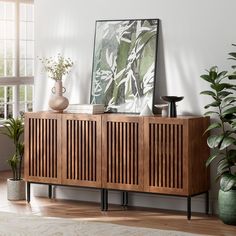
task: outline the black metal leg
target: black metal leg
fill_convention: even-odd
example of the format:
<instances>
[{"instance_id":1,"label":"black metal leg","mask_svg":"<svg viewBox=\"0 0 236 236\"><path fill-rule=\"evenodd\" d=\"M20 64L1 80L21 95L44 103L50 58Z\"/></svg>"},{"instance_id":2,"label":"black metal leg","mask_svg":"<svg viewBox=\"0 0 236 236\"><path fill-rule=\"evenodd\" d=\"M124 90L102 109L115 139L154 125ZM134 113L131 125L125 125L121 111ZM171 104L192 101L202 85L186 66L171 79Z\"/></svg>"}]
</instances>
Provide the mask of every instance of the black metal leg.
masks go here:
<instances>
[{"instance_id":1,"label":"black metal leg","mask_svg":"<svg viewBox=\"0 0 236 236\"><path fill-rule=\"evenodd\" d=\"M106 189L104 189L104 211L107 211L108 209L108 190Z\"/></svg>"},{"instance_id":2,"label":"black metal leg","mask_svg":"<svg viewBox=\"0 0 236 236\"><path fill-rule=\"evenodd\" d=\"M190 220L191 218L191 196L188 196L187 199L187 219Z\"/></svg>"},{"instance_id":3,"label":"black metal leg","mask_svg":"<svg viewBox=\"0 0 236 236\"><path fill-rule=\"evenodd\" d=\"M101 189L101 211L104 211L104 189Z\"/></svg>"},{"instance_id":4,"label":"black metal leg","mask_svg":"<svg viewBox=\"0 0 236 236\"><path fill-rule=\"evenodd\" d=\"M48 185L48 196L51 200L52 196L52 185Z\"/></svg>"},{"instance_id":5,"label":"black metal leg","mask_svg":"<svg viewBox=\"0 0 236 236\"><path fill-rule=\"evenodd\" d=\"M27 182L27 202L30 203L30 189L31 185L30 187L30 182Z\"/></svg>"},{"instance_id":6,"label":"black metal leg","mask_svg":"<svg viewBox=\"0 0 236 236\"><path fill-rule=\"evenodd\" d=\"M209 213L209 191L207 191L206 194L206 210L205 208L206 212L207 216Z\"/></svg>"},{"instance_id":7,"label":"black metal leg","mask_svg":"<svg viewBox=\"0 0 236 236\"><path fill-rule=\"evenodd\" d=\"M123 207L127 207L128 205L128 192L126 191L122 191L122 205Z\"/></svg>"}]
</instances>

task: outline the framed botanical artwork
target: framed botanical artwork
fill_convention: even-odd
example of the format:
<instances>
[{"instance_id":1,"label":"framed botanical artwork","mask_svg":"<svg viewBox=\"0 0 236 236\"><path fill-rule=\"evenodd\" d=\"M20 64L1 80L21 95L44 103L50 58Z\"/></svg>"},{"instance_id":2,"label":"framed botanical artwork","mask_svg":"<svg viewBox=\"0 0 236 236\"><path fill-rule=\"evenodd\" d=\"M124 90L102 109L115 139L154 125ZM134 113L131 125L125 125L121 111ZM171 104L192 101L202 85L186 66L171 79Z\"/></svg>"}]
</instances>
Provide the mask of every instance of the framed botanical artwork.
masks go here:
<instances>
[{"instance_id":1,"label":"framed botanical artwork","mask_svg":"<svg viewBox=\"0 0 236 236\"><path fill-rule=\"evenodd\" d=\"M139 113L146 104L148 104L150 108L153 108L153 99L156 87L156 75L157 53L158 40L159 20L157 19L143 19L139 20L102 20L96 21L96 27L94 44L93 67L91 86L91 104L104 104L107 111L125 113Z\"/></svg>"}]
</instances>

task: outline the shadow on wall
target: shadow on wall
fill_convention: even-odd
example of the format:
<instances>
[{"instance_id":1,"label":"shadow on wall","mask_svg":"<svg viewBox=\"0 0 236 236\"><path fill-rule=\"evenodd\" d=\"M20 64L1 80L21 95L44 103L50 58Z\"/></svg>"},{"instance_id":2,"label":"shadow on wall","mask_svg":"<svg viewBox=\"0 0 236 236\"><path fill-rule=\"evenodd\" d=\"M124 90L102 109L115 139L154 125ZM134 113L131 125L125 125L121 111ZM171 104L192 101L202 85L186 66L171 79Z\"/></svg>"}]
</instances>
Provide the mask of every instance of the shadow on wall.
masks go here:
<instances>
[{"instance_id":1,"label":"shadow on wall","mask_svg":"<svg viewBox=\"0 0 236 236\"><path fill-rule=\"evenodd\" d=\"M154 104L163 103L163 102L160 98L160 96L168 94L167 93L166 74L165 56L164 49L164 42L163 38L162 23L160 19L159 32L157 58L156 74L156 78L155 79L157 80L156 85L157 85L154 92ZM160 112L155 106L154 109L154 113L160 113Z\"/></svg>"}]
</instances>

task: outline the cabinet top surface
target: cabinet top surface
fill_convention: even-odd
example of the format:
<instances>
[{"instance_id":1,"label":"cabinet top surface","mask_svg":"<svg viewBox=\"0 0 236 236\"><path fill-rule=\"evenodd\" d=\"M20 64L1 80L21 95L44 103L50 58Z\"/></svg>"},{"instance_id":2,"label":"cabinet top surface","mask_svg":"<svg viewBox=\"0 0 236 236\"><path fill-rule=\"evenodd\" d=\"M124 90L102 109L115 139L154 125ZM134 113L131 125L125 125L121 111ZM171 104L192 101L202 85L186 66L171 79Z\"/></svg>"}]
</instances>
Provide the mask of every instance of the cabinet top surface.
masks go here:
<instances>
[{"instance_id":1,"label":"cabinet top surface","mask_svg":"<svg viewBox=\"0 0 236 236\"><path fill-rule=\"evenodd\" d=\"M163 117L157 114L158 115L146 116L140 116L139 114L131 113L110 113L96 114L78 113L70 113L65 111L63 112L45 111L38 111L36 112L26 112L25 114L30 116L31 115L44 115L42 116L51 115L61 115L82 116L95 116L120 117L143 117L153 119L163 119L167 120L180 119L189 119L204 118L204 117L205 116L186 116L168 117ZM205 117L206 118L208 118L209 117Z\"/></svg>"}]
</instances>

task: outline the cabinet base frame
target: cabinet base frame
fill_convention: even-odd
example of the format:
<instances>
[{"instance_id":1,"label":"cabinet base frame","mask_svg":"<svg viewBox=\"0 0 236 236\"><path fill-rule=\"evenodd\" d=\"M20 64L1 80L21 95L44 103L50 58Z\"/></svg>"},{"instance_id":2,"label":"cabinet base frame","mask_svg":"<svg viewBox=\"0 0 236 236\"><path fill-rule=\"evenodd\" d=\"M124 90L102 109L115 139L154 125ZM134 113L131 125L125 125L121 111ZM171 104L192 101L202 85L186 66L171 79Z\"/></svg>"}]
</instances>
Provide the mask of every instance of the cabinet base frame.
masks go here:
<instances>
[{"instance_id":1,"label":"cabinet base frame","mask_svg":"<svg viewBox=\"0 0 236 236\"><path fill-rule=\"evenodd\" d=\"M208 216L209 212L209 191L204 191L206 192L203 192L187 196L175 195L164 194L154 193L150 193L153 194L162 195L179 197L183 197L187 198L187 220L191 220L192 213L191 208L191 203L192 197L194 197L200 195L205 194L205 212ZM52 184L45 183L31 182L27 181L27 202L30 203L31 197L31 184L37 184L48 185L48 198L52 199L52 190L53 186L64 186L69 187L68 185ZM96 189L100 189L101 198L100 201L101 211L108 211L108 192L109 190L113 190L115 189L94 188ZM122 191L121 192L122 196L121 201L121 206L126 209L127 209L128 205L128 191L116 190L115 191ZM79 186L71 186L74 187L81 187ZM89 187L82 187L85 188L91 188Z\"/></svg>"}]
</instances>

